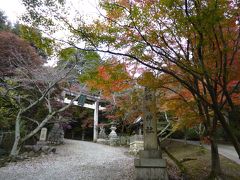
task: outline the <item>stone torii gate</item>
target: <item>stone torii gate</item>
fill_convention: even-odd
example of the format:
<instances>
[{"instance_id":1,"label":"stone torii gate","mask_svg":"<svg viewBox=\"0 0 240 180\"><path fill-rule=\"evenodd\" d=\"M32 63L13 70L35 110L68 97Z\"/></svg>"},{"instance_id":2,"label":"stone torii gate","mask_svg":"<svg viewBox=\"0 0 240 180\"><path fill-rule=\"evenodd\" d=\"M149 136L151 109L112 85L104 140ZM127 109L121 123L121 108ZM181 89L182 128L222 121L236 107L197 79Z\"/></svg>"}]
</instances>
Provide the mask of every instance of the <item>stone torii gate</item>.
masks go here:
<instances>
[{"instance_id":1,"label":"stone torii gate","mask_svg":"<svg viewBox=\"0 0 240 180\"><path fill-rule=\"evenodd\" d=\"M99 96L90 95L87 91L83 91L81 95L84 96L86 100L94 102L94 104L92 104L86 103L86 101L81 104L80 105L78 101L74 101L73 104L73 105L87 108L95 110L94 111L94 119L93 136L93 141L96 142L98 138L98 120L99 110L103 110L106 108L101 106L100 107L99 103L101 100ZM72 96L76 96L76 93L65 90L62 93L63 98L63 102L67 104L68 104L72 101L65 96L67 95Z\"/></svg>"}]
</instances>

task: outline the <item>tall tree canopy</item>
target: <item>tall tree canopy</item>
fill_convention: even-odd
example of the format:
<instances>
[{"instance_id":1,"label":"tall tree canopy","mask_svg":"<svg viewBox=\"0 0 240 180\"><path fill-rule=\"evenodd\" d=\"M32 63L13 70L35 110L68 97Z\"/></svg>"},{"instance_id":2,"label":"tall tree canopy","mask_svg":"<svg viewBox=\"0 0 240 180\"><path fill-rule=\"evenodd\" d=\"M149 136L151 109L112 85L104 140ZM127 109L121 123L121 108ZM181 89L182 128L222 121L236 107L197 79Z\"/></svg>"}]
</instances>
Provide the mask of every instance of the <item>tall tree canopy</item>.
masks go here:
<instances>
[{"instance_id":1,"label":"tall tree canopy","mask_svg":"<svg viewBox=\"0 0 240 180\"><path fill-rule=\"evenodd\" d=\"M44 62L38 55L33 47L31 47L29 43L26 41L20 38L16 35L10 32L7 32L4 31L0 32L0 68L1 76L0 74L1 79L4 76L14 74L16 68L26 67L24 68L28 69L35 68L38 66L43 64Z\"/></svg>"},{"instance_id":2,"label":"tall tree canopy","mask_svg":"<svg viewBox=\"0 0 240 180\"><path fill-rule=\"evenodd\" d=\"M7 30L11 27L9 27L10 25L10 24L7 19L7 15L6 17L4 13L1 9L0 11L0 31Z\"/></svg>"}]
</instances>

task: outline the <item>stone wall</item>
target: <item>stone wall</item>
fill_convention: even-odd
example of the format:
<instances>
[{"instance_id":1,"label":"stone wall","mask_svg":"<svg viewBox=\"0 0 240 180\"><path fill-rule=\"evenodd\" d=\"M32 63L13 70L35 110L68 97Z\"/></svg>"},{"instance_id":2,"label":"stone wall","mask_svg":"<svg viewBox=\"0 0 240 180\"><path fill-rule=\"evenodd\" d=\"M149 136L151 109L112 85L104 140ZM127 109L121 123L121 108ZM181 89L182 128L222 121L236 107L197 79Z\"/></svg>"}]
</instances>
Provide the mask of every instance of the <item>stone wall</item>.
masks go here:
<instances>
[{"instance_id":1,"label":"stone wall","mask_svg":"<svg viewBox=\"0 0 240 180\"><path fill-rule=\"evenodd\" d=\"M4 149L4 151L9 152L10 152L11 149L13 145L15 139L15 135L14 132L1 132L0 137L0 149Z\"/></svg>"}]
</instances>

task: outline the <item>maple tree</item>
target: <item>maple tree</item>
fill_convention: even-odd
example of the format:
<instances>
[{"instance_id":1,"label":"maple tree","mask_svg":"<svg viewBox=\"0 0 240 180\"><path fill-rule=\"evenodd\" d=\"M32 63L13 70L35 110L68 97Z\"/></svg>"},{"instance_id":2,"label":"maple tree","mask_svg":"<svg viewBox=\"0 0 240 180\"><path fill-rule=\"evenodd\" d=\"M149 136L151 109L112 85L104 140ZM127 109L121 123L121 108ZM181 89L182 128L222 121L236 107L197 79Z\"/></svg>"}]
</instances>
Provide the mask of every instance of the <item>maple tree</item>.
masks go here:
<instances>
[{"instance_id":1,"label":"maple tree","mask_svg":"<svg viewBox=\"0 0 240 180\"><path fill-rule=\"evenodd\" d=\"M133 78L130 76L126 66L126 64L117 62L113 60L109 61L101 64L94 69L88 75L90 76L80 76L80 81L86 83L91 90L100 92L101 97L110 102L110 105L107 106L105 112L106 117L111 121L117 121L123 125L122 127L136 119L136 111L133 110L135 105L134 104L135 100L134 99L134 94L136 94L136 91L134 91L132 86L134 82Z\"/></svg>"},{"instance_id":2,"label":"maple tree","mask_svg":"<svg viewBox=\"0 0 240 180\"><path fill-rule=\"evenodd\" d=\"M176 117L172 119L164 129L169 131L167 137L177 130L187 131L185 130L191 128L198 126L200 138L211 144L212 160L212 169L211 176L221 176L220 160L217 146L216 141L216 133L218 125L217 120L213 112L209 107L204 107L200 100L199 102L194 95L180 83L171 76L167 74L160 74L159 76L155 75L155 78L152 73L147 72L140 80L140 83L153 89L155 89L158 95L157 98L157 107L160 112L167 112ZM161 132L157 135L164 139L166 138L161 136ZM171 125L171 129L167 128ZM204 126L204 133L203 129L202 124ZM186 74L184 78L187 78ZM205 109L201 109L202 106ZM192 81L189 79L190 83ZM164 117L167 119L169 117ZM180 71L177 72L180 74ZM204 138L202 135L204 134Z\"/></svg>"},{"instance_id":3,"label":"maple tree","mask_svg":"<svg viewBox=\"0 0 240 180\"><path fill-rule=\"evenodd\" d=\"M10 32L7 32L4 31L0 32L0 63L1 61L0 70L0 77L2 80L7 76L14 75L16 69L21 67L25 67L29 69L31 69L31 67L36 67L40 65L43 65L44 61L43 59L39 58L38 54L35 52L34 48L30 46L27 42L20 38L16 35Z\"/></svg>"},{"instance_id":4,"label":"maple tree","mask_svg":"<svg viewBox=\"0 0 240 180\"><path fill-rule=\"evenodd\" d=\"M47 67L43 66L44 61L37 53L33 47L31 47L29 43L15 35L8 32L0 32L1 41L0 46L1 74L0 78L1 82L0 87L0 101L2 105L0 110L5 114L9 114L10 118L4 119L4 122L13 124L13 120L14 118L15 130L15 138L10 155L14 158L16 157L25 141L32 137L41 130L42 127L51 120L55 118L60 120L61 113L71 106L75 100L77 100L81 94L81 90L67 105L59 101L62 89L67 84L62 82L68 78L75 65L72 61L71 65L66 64L66 63L54 68L52 67ZM6 112L6 110L10 110L10 106L12 108L11 112Z\"/></svg>"},{"instance_id":5,"label":"maple tree","mask_svg":"<svg viewBox=\"0 0 240 180\"><path fill-rule=\"evenodd\" d=\"M18 75L17 71L22 68L25 68L25 73L29 75L31 70L39 66L43 65L44 61L40 58L39 58L37 54L32 47L28 43L11 32L1 31L0 34L0 89L1 115L1 128L10 128L14 123L14 118L16 117L17 111L16 107L17 105L11 97L6 94L2 94L3 91L7 89L6 93L10 93L15 89L11 89L11 87L20 88L20 86L14 85L14 78L16 81ZM3 118L7 116L9 118Z\"/></svg>"},{"instance_id":6,"label":"maple tree","mask_svg":"<svg viewBox=\"0 0 240 180\"><path fill-rule=\"evenodd\" d=\"M37 51L38 55L45 59L46 59L53 55L54 51L53 49L54 45L54 41L47 37L43 36L43 35L40 30L36 29L37 28L27 26L27 25L20 24L18 25L19 30L19 34L21 38L29 42L33 48L34 47Z\"/></svg>"},{"instance_id":7,"label":"maple tree","mask_svg":"<svg viewBox=\"0 0 240 180\"><path fill-rule=\"evenodd\" d=\"M106 106L106 110L104 112L105 116L111 121L113 121L117 122L118 126L122 128L120 128L121 133L130 133L129 129L134 122L138 117L142 115L142 99L141 95L143 94L143 89L138 87L132 87L128 89L121 93L115 94L115 101L110 104L111 105Z\"/></svg>"},{"instance_id":8,"label":"maple tree","mask_svg":"<svg viewBox=\"0 0 240 180\"><path fill-rule=\"evenodd\" d=\"M0 92L1 97L11 99L10 103L14 106L16 115L14 113L15 123L15 139L10 155L11 157L15 158L18 154L21 148L25 141L32 137L41 130L44 125L54 118L58 119L57 118L59 114L60 114L72 105L74 101L78 99L81 94L81 91L72 99L70 103L66 105L58 102L60 94L59 90L59 86L68 76L71 70L63 68L61 69L57 68L53 69L45 67L39 67L31 71L31 76L23 72L27 70L25 68L21 68L21 70L18 70L18 78L12 78L10 84L9 81L5 82L5 85L1 87ZM30 128L25 130L25 134L21 131L24 126Z\"/></svg>"},{"instance_id":9,"label":"maple tree","mask_svg":"<svg viewBox=\"0 0 240 180\"><path fill-rule=\"evenodd\" d=\"M119 63L114 62L110 63L112 62L108 63L106 63L97 67L95 74L90 78L88 79L86 79L86 81L89 86L89 87L100 90L103 95L107 97L111 96L114 93L120 92L130 87L130 78L128 74L124 65Z\"/></svg>"}]
</instances>

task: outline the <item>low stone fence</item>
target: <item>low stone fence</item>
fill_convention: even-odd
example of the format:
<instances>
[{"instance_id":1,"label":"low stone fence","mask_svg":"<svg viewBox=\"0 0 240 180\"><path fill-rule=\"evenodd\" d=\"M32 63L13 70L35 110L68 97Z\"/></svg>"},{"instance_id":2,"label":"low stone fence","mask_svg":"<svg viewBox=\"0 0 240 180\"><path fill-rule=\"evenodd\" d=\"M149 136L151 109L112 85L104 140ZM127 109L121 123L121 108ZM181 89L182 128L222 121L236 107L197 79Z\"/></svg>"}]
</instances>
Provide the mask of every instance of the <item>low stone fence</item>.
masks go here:
<instances>
[{"instance_id":1,"label":"low stone fence","mask_svg":"<svg viewBox=\"0 0 240 180\"><path fill-rule=\"evenodd\" d=\"M130 144L130 136L120 136L119 139L119 144L122 146L126 146Z\"/></svg>"},{"instance_id":2,"label":"low stone fence","mask_svg":"<svg viewBox=\"0 0 240 180\"><path fill-rule=\"evenodd\" d=\"M130 137L130 144L129 153L134 154L134 155L138 154L139 151L144 149L144 146L143 135L134 135Z\"/></svg>"},{"instance_id":3,"label":"low stone fence","mask_svg":"<svg viewBox=\"0 0 240 180\"><path fill-rule=\"evenodd\" d=\"M129 137L131 136L123 135L117 135L116 131L116 126L114 125L112 125L110 129L111 129L111 133L108 135L106 135L105 130L105 128L101 127L100 126L100 131L98 136L97 143L113 146L129 146L130 144L130 148L129 152L135 154L136 154L141 150L143 149L143 135L136 135Z\"/></svg>"},{"instance_id":4,"label":"low stone fence","mask_svg":"<svg viewBox=\"0 0 240 180\"><path fill-rule=\"evenodd\" d=\"M132 143L138 141L143 141L143 135L136 135L138 134L131 136L130 139L130 143Z\"/></svg>"}]
</instances>

